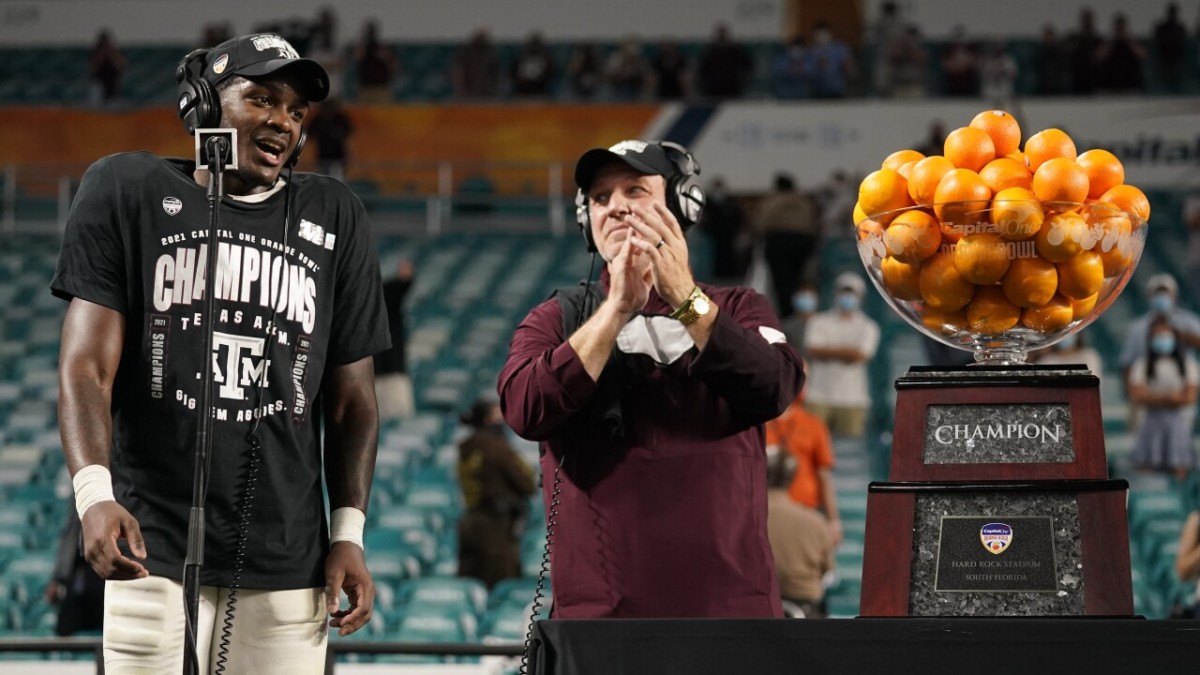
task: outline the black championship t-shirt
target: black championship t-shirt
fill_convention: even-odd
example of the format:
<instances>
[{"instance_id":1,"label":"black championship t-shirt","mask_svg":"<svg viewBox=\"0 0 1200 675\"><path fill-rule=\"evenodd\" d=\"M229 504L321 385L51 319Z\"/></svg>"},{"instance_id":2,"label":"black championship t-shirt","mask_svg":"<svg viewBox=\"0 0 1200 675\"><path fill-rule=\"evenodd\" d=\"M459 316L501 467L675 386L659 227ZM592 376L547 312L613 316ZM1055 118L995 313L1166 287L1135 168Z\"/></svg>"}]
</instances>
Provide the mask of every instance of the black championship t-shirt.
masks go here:
<instances>
[{"instance_id":1,"label":"black championship t-shirt","mask_svg":"<svg viewBox=\"0 0 1200 675\"><path fill-rule=\"evenodd\" d=\"M378 261L368 222L360 201L339 181L312 174L294 174L292 183L257 204L223 198L219 213L212 357L203 356L209 211L206 189L192 180L192 162L162 159L143 152L106 157L88 168L71 209L52 291L56 296L81 299L120 311L125 317L125 342L113 394L114 443L111 460L116 498L139 520L149 557L146 565L152 574L181 579L193 488L203 368L211 363L213 429L202 585L228 586L234 566L240 504L249 476L247 431L260 415L261 463L254 476L241 586L269 590L323 586L328 537L322 489L319 394L324 370L378 353L389 345ZM292 199L290 223L284 233L285 200Z\"/></svg>"}]
</instances>

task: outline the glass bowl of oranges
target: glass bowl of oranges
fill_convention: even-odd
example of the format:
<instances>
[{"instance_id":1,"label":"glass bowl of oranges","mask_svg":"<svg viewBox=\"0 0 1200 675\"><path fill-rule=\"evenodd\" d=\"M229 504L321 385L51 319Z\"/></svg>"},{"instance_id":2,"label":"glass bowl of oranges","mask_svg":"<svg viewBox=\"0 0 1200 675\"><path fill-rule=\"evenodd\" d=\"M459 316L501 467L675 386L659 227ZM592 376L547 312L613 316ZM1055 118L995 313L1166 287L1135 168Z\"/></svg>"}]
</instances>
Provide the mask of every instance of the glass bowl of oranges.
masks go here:
<instances>
[{"instance_id":1,"label":"glass bowl of oranges","mask_svg":"<svg viewBox=\"0 0 1200 675\"><path fill-rule=\"evenodd\" d=\"M861 183L854 217L859 255L871 279L888 304L920 332L955 347L973 351L977 363L1001 365L1023 364L1029 351L1046 347L1087 326L1114 302L1132 275L1143 251L1151 207L1140 189L1124 183L1124 171L1116 157L1101 149L1078 154L1066 134L1054 128L1037 133L1018 150L1020 135L1014 119L1004 111L984 111L967 127L953 131L946 139L946 155L925 156L908 149L894 153ZM1002 137L992 139L998 127Z\"/></svg>"}]
</instances>

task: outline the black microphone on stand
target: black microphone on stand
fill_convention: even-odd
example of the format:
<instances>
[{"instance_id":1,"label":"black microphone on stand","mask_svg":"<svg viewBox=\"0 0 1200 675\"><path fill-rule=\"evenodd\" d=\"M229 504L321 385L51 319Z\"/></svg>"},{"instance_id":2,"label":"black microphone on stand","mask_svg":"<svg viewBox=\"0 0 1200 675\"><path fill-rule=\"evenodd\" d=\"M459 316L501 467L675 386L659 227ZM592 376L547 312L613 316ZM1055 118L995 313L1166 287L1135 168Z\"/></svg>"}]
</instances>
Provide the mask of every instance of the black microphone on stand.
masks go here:
<instances>
[{"instance_id":1,"label":"black microphone on stand","mask_svg":"<svg viewBox=\"0 0 1200 675\"><path fill-rule=\"evenodd\" d=\"M195 130L196 167L208 169L209 224L205 273L205 304L204 315L205 339L202 364L202 382L199 405L200 423L196 439L192 505L189 514L187 549L183 573L185 623L184 675L199 675L197 648L197 630L200 587L200 573L204 557L205 525L204 509L207 493L211 461L213 417L212 410L212 364L215 273L217 261L220 201L224 194L223 179L225 170L237 171L237 130L230 128L204 128Z\"/></svg>"}]
</instances>

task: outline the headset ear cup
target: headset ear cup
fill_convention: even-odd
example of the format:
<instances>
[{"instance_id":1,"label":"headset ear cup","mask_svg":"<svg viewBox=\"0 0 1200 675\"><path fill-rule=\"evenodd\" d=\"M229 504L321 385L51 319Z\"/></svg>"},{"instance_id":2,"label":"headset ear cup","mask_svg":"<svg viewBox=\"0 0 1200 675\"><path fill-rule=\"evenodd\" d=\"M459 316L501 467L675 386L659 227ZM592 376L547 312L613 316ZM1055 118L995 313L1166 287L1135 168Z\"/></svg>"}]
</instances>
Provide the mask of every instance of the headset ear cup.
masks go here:
<instances>
[{"instance_id":1,"label":"headset ear cup","mask_svg":"<svg viewBox=\"0 0 1200 675\"><path fill-rule=\"evenodd\" d=\"M667 202L668 208L678 220L682 230L686 231L700 221L705 203L705 195L696 178L700 171L699 163L695 159L684 147L672 142L664 141L659 143L678 170L676 174L667 180Z\"/></svg>"},{"instance_id":2,"label":"headset ear cup","mask_svg":"<svg viewBox=\"0 0 1200 675\"><path fill-rule=\"evenodd\" d=\"M307 130L302 128L300 134L297 144L289 156L284 166L286 168L293 168L297 163L307 140Z\"/></svg>"},{"instance_id":3,"label":"headset ear cup","mask_svg":"<svg viewBox=\"0 0 1200 675\"><path fill-rule=\"evenodd\" d=\"M220 125L221 113L218 95L212 86L202 75L206 62L207 49L199 49L191 52L183 58L176 68L175 76L178 84L176 102L178 116L182 119L187 134L194 134L196 128L212 128Z\"/></svg>"},{"instance_id":4,"label":"headset ear cup","mask_svg":"<svg viewBox=\"0 0 1200 675\"><path fill-rule=\"evenodd\" d=\"M575 216L576 222L584 238L589 253L598 251L597 250L591 231L590 214L588 201L586 196L582 190L577 190L575 201Z\"/></svg>"}]
</instances>

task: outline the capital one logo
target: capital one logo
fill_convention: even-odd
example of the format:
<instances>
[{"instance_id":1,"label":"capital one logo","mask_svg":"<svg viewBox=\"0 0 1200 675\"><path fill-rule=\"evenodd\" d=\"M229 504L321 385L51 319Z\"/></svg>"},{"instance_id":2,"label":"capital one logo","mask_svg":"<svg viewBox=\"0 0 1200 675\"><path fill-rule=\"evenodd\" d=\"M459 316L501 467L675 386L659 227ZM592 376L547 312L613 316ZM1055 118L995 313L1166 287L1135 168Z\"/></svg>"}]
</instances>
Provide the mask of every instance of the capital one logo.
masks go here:
<instances>
[{"instance_id":1,"label":"capital one logo","mask_svg":"<svg viewBox=\"0 0 1200 675\"><path fill-rule=\"evenodd\" d=\"M217 392L222 399L245 400L249 397L249 393L261 378L263 387L269 386L266 377L269 360L262 358L264 351L266 340L260 337L251 337L213 332L213 365L214 379L220 386Z\"/></svg>"}]
</instances>

